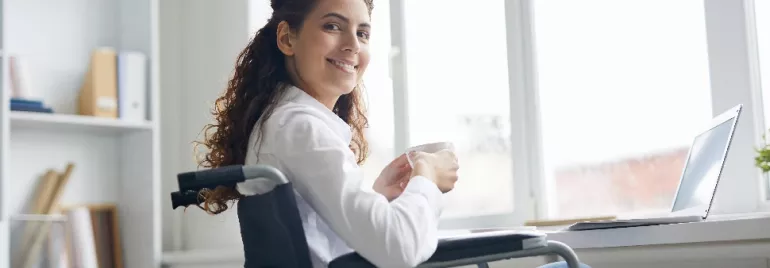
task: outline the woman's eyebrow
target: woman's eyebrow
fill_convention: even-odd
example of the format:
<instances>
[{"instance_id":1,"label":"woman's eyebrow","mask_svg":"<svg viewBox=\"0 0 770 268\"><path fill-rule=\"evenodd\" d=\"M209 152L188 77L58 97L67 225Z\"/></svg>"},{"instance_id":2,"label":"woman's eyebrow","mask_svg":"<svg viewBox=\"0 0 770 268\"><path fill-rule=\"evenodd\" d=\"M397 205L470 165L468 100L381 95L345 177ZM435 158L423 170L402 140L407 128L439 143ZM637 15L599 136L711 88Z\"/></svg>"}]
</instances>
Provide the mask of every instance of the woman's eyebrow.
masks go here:
<instances>
[{"instance_id":1,"label":"woman's eyebrow","mask_svg":"<svg viewBox=\"0 0 770 268\"><path fill-rule=\"evenodd\" d=\"M346 17L338 13L334 12L330 12L323 16L322 18L333 17L335 17L341 20L346 23L350 23L350 20ZM364 22L359 24L359 27L362 27L371 28L371 25L368 23Z\"/></svg>"}]
</instances>

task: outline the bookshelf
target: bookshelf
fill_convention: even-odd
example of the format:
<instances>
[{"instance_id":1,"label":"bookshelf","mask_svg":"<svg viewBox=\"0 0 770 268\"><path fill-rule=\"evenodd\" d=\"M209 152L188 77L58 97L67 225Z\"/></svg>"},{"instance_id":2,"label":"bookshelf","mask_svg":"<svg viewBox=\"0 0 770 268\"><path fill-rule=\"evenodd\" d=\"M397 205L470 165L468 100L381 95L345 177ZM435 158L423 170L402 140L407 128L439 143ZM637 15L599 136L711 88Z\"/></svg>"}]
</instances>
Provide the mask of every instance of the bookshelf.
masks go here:
<instances>
[{"instance_id":1,"label":"bookshelf","mask_svg":"<svg viewBox=\"0 0 770 268\"><path fill-rule=\"evenodd\" d=\"M10 113L11 129L42 131L43 132L50 132L59 131L89 135L94 135L98 134L107 135L120 135L126 133L145 131L153 131L154 127L150 121L144 122L126 122L118 120L77 115L36 113L30 112L13 111Z\"/></svg>"},{"instance_id":2,"label":"bookshelf","mask_svg":"<svg viewBox=\"0 0 770 268\"><path fill-rule=\"evenodd\" d=\"M161 250L161 201L160 176L159 95L158 0L1 0L0 5L0 79L2 87L0 97L0 268L10 268L20 221L33 219L56 220L60 216L30 215L26 209L41 177L49 169L62 172L69 162L75 166L58 202L63 206L113 204L117 206L121 252L125 267L160 267ZM130 121L81 115L77 113L78 95L88 68L91 52L99 47L110 47L118 51L140 51L147 57L147 115L144 121ZM29 87L32 94L54 110L54 114L10 111L10 54L23 58L30 82Z\"/></svg>"}]
</instances>

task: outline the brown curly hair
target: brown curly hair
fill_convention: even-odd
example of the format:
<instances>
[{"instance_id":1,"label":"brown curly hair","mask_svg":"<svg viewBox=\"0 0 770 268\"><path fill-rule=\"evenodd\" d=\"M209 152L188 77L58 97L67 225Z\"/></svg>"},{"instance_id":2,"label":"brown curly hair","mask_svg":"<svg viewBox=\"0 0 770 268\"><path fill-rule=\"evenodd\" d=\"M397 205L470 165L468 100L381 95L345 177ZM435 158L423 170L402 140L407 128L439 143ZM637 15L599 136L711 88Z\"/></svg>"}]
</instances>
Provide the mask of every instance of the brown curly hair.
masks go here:
<instances>
[{"instance_id":1,"label":"brown curly hair","mask_svg":"<svg viewBox=\"0 0 770 268\"><path fill-rule=\"evenodd\" d=\"M201 144L209 150L198 163L200 167L211 168L244 164L250 135L255 124L259 124L258 129L261 133L264 122L261 118L268 118L275 108L275 104L282 96L285 86L292 84L285 62L285 57L276 45L277 29L280 22L286 21L292 30L299 30L306 16L316 5L317 0L271 0L273 12L265 26L259 30L247 46L238 56L233 74L223 94L217 98L212 113L217 121L202 128L205 138L203 142L196 142L196 150ZM350 147L357 157L358 164L362 164L368 155L368 145L364 135L364 130L368 125L362 94L363 86L359 84L351 93L341 96L333 108L333 112L350 125L353 136ZM220 186L215 189L204 189L199 196L204 206L196 205L210 214L218 214L228 209L228 202L237 200L243 196L233 187ZM366 3L370 17L373 7L372 0L361 0Z\"/></svg>"}]
</instances>

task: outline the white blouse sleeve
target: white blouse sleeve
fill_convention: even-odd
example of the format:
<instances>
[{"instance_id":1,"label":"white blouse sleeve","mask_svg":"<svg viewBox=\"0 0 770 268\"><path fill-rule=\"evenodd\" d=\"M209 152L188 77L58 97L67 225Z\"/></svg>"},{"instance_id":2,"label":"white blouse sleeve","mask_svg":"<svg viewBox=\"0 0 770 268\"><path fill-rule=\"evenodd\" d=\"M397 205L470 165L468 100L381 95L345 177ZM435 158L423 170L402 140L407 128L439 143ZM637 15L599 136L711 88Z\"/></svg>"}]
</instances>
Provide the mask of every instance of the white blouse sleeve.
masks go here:
<instances>
[{"instance_id":1,"label":"white blouse sleeve","mask_svg":"<svg viewBox=\"0 0 770 268\"><path fill-rule=\"evenodd\" d=\"M335 134L333 130L319 118L310 114L298 113L287 118L275 137L282 150L278 154L281 162L286 168L294 187L299 193L352 249L378 267L414 267L428 259L436 251L438 240L437 232L439 218L442 208L440 190L433 182L424 177L418 176L412 178L401 195L390 202L382 195L362 190L361 185L363 178L362 171L356 163L354 155L345 142Z\"/></svg>"}]
</instances>

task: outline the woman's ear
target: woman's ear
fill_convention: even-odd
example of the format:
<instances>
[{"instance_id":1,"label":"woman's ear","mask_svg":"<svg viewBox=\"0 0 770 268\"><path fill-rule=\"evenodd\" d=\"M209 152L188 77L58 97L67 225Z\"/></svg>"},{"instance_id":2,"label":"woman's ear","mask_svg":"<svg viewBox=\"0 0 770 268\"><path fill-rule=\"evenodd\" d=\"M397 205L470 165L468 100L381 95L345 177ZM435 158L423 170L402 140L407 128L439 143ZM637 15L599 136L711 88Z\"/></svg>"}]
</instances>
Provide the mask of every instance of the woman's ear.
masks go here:
<instances>
[{"instance_id":1,"label":"woman's ear","mask_svg":"<svg viewBox=\"0 0 770 268\"><path fill-rule=\"evenodd\" d=\"M281 21L278 26L276 34L277 38L276 42L279 49L287 56L294 56L293 45L293 38L289 24L285 21Z\"/></svg>"}]
</instances>

